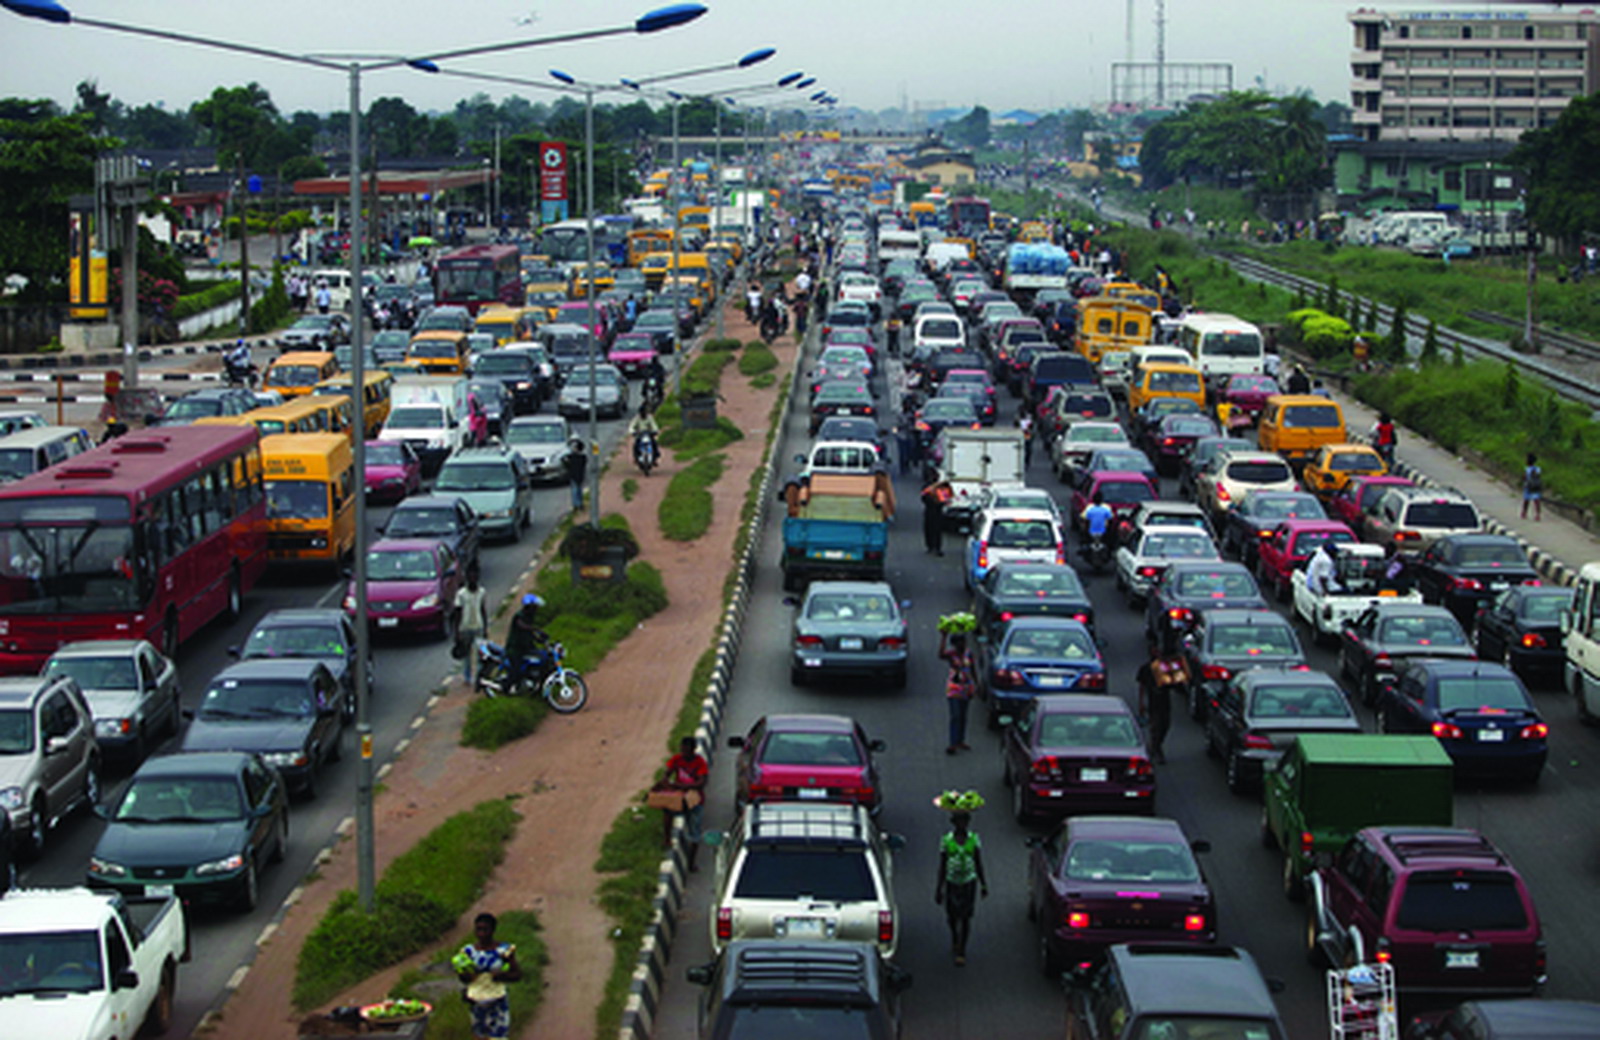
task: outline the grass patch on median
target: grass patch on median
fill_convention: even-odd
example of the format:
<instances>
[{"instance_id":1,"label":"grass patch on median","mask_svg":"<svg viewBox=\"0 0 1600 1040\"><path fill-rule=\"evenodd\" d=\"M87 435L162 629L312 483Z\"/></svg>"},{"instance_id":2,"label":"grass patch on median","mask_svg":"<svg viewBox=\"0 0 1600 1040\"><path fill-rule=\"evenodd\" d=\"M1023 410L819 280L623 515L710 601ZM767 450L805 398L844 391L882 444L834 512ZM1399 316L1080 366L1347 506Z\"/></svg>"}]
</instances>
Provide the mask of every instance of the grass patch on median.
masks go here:
<instances>
[{"instance_id":1,"label":"grass patch on median","mask_svg":"<svg viewBox=\"0 0 1600 1040\"><path fill-rule=\"evenodd\" d=\"M769 373L776 369L779 363L777 356L763 341L753 341L739 358L738 367L741 374L749 377L753 377Z\"/></svg>"},{"instance_id":2,"label":"grass patch on median","mask_svg":"<svg viewBox=\"0 0 1600 1040\"><path fill-rule=\"evenodd\" d=\"M680 424L664 427L660 439L662 447L673 451L675 458L681 461L689 461L719 450L729 444L743 439L744 433L726 416L717 416L715 428L703 429L687 429Z\"/></svg>"},{"instance_id":3,"label":"grass patch on median","mask_svg":"<svg viewBox=\"0 0 1600 1040\"><path fill-rule=\"evenodd\" d=\"M469 705L459 739L461 745L491 751L533 732L549 712L549 707L542 698L522 697L478 697Z\"/></svg>"},{"instance_id":4,"label":"grass patch on median","mask_svg":"<svg viewBox=\"0 0 1600 1040\"><path fill-rule=\"evenodd\" d=\"M614 923L610 936L614 957L611 972L607 979L602 1000L596 1008L595 1037L600 1040L615 1036L646 928L650 925L657 882L657 870L663 854L661 843L661 822L657 811L645 809L641 796L617 816L604 839L594 870L604 876L598 888L598 903Z\"/></svg>"},{"instance_id":5,"label":"grass patch on median","mask_svg":"<svg viewBox=\"0 0 1600 1040\"><path fill-rule=\"evenodd\" d=\"M302 1010L322 1004L334 995L421 949L450 930L481 893L491 872L500 861L520 817L506 799L482 802L470 810L450 817L390 864L376 886L373 911L369 914L361 911L355 890L341 890L299 951L292 997L295 1008Z\"/></svg>"},{"instance_id":6,"label":"grass patch on median","mask_svg":"<svg viewBox=\"0 0 1600 1040\"><path fill-rule=\"evenodd\" d=\"M461 984L450 965L450 958L473 938L469 930L453 942L440 947L426 966L405 973L390 990L389 997L425 1000L432 1004L434 1011L427 1024L429 1040L472 1040L470 1007L460 996ZM549 959L537 913L525 910L513 910L497 914L496 939L515 945L517 960L523 971L523 981L508 985L511 1021L523 1027L532 1020L544 996L543 971Z\"/></svg>"},{"instance_id":7,"label":"grass patch on median","mask_svg":"<svg viewBox=\"0 0 1600 1040\"><path fill-rule=\"evenodd\" d=\"M721 477L726 467L726 456L720 453L701 457L673 477L658 509L658 519L663 533L668 539L684 542L698 540L710 527L714 510L714 499L709 490Z\"/></svg>"},{"instance_id":8,"label":"grass patch on median","mask_svg":"<svg viewBox=\"0 0 1600 1040\"><path fill-rule=\"evenodd\" d=\"M750 380L750 386L755 389L762 390L772 387L776 382L776 378L774 374L769 372L755 377Z\"/></svg>"}]
</instances>

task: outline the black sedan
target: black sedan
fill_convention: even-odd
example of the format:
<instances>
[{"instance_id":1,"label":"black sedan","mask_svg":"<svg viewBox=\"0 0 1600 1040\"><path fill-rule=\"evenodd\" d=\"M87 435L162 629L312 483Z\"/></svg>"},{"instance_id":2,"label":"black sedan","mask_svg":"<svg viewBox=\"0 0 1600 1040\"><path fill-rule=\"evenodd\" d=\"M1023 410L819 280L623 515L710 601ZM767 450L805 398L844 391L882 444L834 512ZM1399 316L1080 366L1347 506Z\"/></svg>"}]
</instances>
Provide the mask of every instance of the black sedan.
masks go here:
<instances>
[{"instance_id":1,"label":"black sedan","mask_svg":"<svg viewBox=\"0 0 1600 1040\"><path fill-rule=\"evenodd\" d=\"M1548 727L1518 677L1500 664L1466 660L1419 659L1403 664L1394 685L1381 693L1376 709L1379 732L1432 734L1454 762L1457 774L1509 777L1536 784L1548 757Z\"/></svg>"},{"instance_id":2,"label":"black sedan","mask_svg":"<svg viewBox=\"0 0 1600 1040\"><path fill-rule=\"evenodd\" d=\"M1260 785L1263 771L1278 760L1299 733L1361 732L1361 725L1342 690L1334 680L1323 672L1306 669L1259 668L1241 672L1223 687L1212 704L1205 725L1208 753L1225 761L1228 788L1236 793Z\"/></svg>"},{"instance_id":3,"label":"black sedan","mask_svg":"<svg viewBox=\"0 0 1600 1040\"><path fill-rule=\"evenodd\" d=\"M1163 416L1155 423L1145 428L1143 447L1159 471L1173 476L1179 472L1184 457L1201 438L1216 436L1218 431L1215 422L1207 416L1178 413Z\"/></svg>"},{"instance_id":4,"label":"black sedan","mask_svg":"<svg viewBox=\"0 0 1600 1040\"><path fill-rule=\"evenodd\" d=\"M635 334L649 334L657 354L671 355L676 322L673 312L669 309L647 311L639 315L630 331Z\"/></svg>"},{"instance_id":5,"label":"black sedan","mask_svg":"<svg viewBox=\"0 0 1600 1040\"><path fill-rule=\"evenodd\" d=\"M264 761L278 770L290 785L308 798L314 796L324 764L339 758L343 723L340 712L347 698L328 668L319 661L303 659L245 661L226 668L212 680L183 738L182 751L238 750L259 753Z\"/></svg>"},{"instance_id":6,"label":"black sedan","mask_svg":"<svg viewBox=\"0 0 1600 1040\"><path fill-rule=\"evenodd\" d=\"M1439 606L1404 604L1377 604L1358 615L1340 634L1339 666L1341 676L1348 681L1347 688L1357 692L1368 706L1376 705L1381 689L1392 685L1398 664L1409 657L1439 657L1474 658L1475 651L1454 615Z\"/></svg>"},{"instance_id":7,"label":"black sedan","mask_svg":"<svg viewBox=\"0 0 1600 1040\"><path fill-rule=\"evenodd\" d=\"M987 642L996 639L1004 626L1016 617L1049 616L1070 618L1081 622L1093 632L1094 616L1092 603L1076 572L1070 565L1049 563L1007 562L994 565L976 585L972 602L978 640Z\"/></svg>"},{"instance_id":8,"label":"black sedan","mask_svg":"<svg viewBox=\"0 0 1600 1040\"><path fill-rule=\"evenodd\" d=\"M961 426L976 429L980 426L979 417L970 400L963 398L949 398L941 397L929 400L916 414L915 425L919 438L926 444L932 443L940 430L948 426Z\"/></svg>"},{"instance_id":9,"label":"black sedan","mask_svg":"<svg viewBox=\"0 0 1600 1040\"><path fill-rule=\"evenodd\" d=\"M347 723L354 720L357 651L355 631L349 617L337 608L293 608L270 611L257 622L242 646L228 647L229 655L240 660L299 658L319 661L327 667L342 688L345 701L340 704ZM375 689L375 677L370 656L365 665L368 691Z\"/></svg>"},{"instance_id":10,"label":"black sedan","mask_svg":"<svg viewBox=\"0 0 1600 1040\"><path fill-rule=\"evenodd\" d=\"M86 878L91 887L114 889L132 896L169 890L187 902L210 901L232 903L245 912L254 909L259 899L259 872L265 863L282 861L288 842L288 802L282 778L258 756L238 751L157 756L144 761L114 805L100 811L109 821L90 858Z\"/></svg>"},{"instance_id":11,"label":"black sedan","mask_svg":"<svg viewBox=\"0 0 1600 1040\"><path fill-rule=\"evenodd\" d=\"M886 456L886 444L883 430L879 427L875 419L865 417L843 416L834 416L824 420L818 429L816 436L817 441L853 441L873 444L879 451L880 456Z\"/></svg>"},{"instance_id":12,"label":"black sedan","mask_svg":"<svg viewBox=\"0 0 1600 1040\"><path fill-rule=\"evenodd\" d=\"M1226 512L1221 536L1223 554L1237 557L1247 566L1254 567L1260 541L1271 536L1278 522L1291 519L1327 519L1327 514L1319 500L1308 492L1253 490L1243 495L1235 506Z\"/></svg>"},{"instance_id":13,"label":"black sedan","mask_svg":"<svg viewBox=\"0 0 1600 1040\"><path fill-rule=\"evenodd\" d=\"M1425 602L1444 605L1465 625L1472 624L1480 608L1509 587L1537 581L1538 576L1517 540L1509 536L1487 533L1454 534L1440 538L1423 553L1412 568L1413 579Z\"/></svg>"},{"instance_id":14,"label":"black sedan","mask_svg":"<svg viewBox=\"0 0 1600 1040\"><path fill-rule=\"evenodd\" d=\"M1253 668L1292 668L1306 664L1304 651L1289 621L1272 610L1218 610L1199 613L1192 633L1184 641L1190 680L1189 686L1191 715L1204 723L1212 703L1235 675Z\"/></svg>"},{"instance_id":15,"label":"black sedan","mask_svg":"<svg viewBox=\"0 0 1600 1040\"><path fill-rule=\"evenodd\" d=\"M397 505L380 532L387 539L431 539L443 542L450 551L451 557L462 564L465 573L477 569L482 538L479 519L470 506L455 496L429 495L409 498Z\"/></svg>"},{"instance_id":16,"label":"black sedan","mask_svg":"<svg viewBox=\"0 0 1600 1040\"><path fill-rule=\"evenodd\" d=\"M1145 626L1147 642L1157 642L1164 627L1169 626L1182 634L1191 630L1199 613L1206 610L1225 609L1268 609L1268 604L1250 570L1240 563L1214 561L1174 563L1168 567L1157 581L1147 600Z\"/></svg>"},{"instance_id":17,"label":"black sedan","mask_svg":"<svg viewBox=\"0 0 1600 1040\"><path fill-rule=\"evenodd\" d=\"M822 384L813 397L811 404L810 433L814 436L825 419L836 416L872 417L876 416L876 406L867 384L846 381L832 380Z\"/></svg>"},{"instance_id":18,"label":"black sedan","mask_svg":"<svg viewBox=\"0 0 1600 1040\"><path fill-rule=\"evenodd\" d=\"M1519 585L1504 591L1478 613L1474 644L1481 659L1501 661L1525 680L1560 681L1565 663L1564 641L1560 625L1561 613L1573 602L1574 590L1555 586Z\"/></svg>"}]
</instances>

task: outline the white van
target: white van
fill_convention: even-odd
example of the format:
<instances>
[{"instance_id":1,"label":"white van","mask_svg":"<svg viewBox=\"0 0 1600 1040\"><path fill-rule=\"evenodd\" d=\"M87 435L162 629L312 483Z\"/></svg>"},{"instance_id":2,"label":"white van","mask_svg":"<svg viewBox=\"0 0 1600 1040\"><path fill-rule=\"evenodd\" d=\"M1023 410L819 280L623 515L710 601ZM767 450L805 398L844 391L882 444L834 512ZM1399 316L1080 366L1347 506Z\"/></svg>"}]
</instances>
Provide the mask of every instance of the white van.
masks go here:
<instances>
[{"instance_id":1,"label":"white van","mask_svg":"<svg viewBox=\"0 0 1600 1040\"><path fill-rule=\"evenodd\" d=\"M1199 368L1209 384L1235 374L1258 374L1263 371L1265 362L1264 339L1258 327L1233 315L1217 313L1188 314L1178 324L1175 344L1188 353L1194 366Z\"/></svg>"},{"instance_id":2,"label":"white van","mask_svg":"<svg viewBox=\"0 0 1600 1040\"><path fill-rule=\"evenodd\" d=\"M1585 721L1600 719L1600 562L1591 562L1581 567L1575 587L1575 596L1571 605L1561 616L1564 650L1563 686L1575 696L1579 719Z\"/></svg>"},{"instance_id":3,"label":"white van","mask_svg":"<svg viewBox=\"0 0 1600 1040\"><path fill-rule=\"evenodd\" d=\"M918 259L921 253L922 241L918 231L898 228L882 228L878 234L878 261L885 264L894 259Z\"/></svg>"},{"instance_id":4,"label":"white van","mask_svg":"<svg viewBox=\"0 0 1600 1040\"><path fill-rule=\"evenodd\" d=\"M471 439L467 400L468 379L450 376L437 377L418 376L397 378L392 385L390 414L379 435L379 440L398 440L410 443L429 471L435 471L452 453L469 445Z\"/></svg>"},{"instance_id":5,"label":"white van","mask_svg":"<svg viewBox=\"0 0 1600 1040\"><path fill-rule=\"evenodd\" d=\"M333 310L349 310L352 293L352 283L349 270L340 268L317 269L309 276L313 301L318 287L325 283L330 293L330 305Z\"/></svg>"},{"instance_id":6,"label":"white van","mask_svg":"<svg viewBox=\"0 0 1600 1040\"><path fill-rule=\"evenodd\" d=\"M942 313L930 313L923 315L916 320L912 336L913 355L920 358L935 350L945 348L964 349L967 345L966 330L962 319L954 315Z\"/></svg>"},{"instance_id":7,"label":"white van","mask_svg":"<svg viewBox=\"0 0 1600 1040\"><path fill-rule=\"evenodd\" d=\"M85 431L78 427L43 425L20 430L0 438L0 483L8 483L39 472L91 448L94 444Z\"/></svg>"},{"instance_id":8,"label":"white van","mask_svg":"<svg viewBox=\"0 0 1600 1040\"><path fill-rule=\"evenodd\" d=\"M971 258L966 244L955 242L939 241L928 244L923 260L929 271L935 273L943 271L951 263L958 260L966 260Z\"/></svg>"},{"instance_id":9,"label":"white van","mask_svg":"<svg viewBox=\"0 0 1600 1040\"><path fill-rule=\"evenodd\" d=\"M1382 215L1373 227L1381 244L1405 245L1415 237L1443 237L1450 231L1450 225L1445 214L1433 211L1401 211Z\"/></svg>"}]
</instances>

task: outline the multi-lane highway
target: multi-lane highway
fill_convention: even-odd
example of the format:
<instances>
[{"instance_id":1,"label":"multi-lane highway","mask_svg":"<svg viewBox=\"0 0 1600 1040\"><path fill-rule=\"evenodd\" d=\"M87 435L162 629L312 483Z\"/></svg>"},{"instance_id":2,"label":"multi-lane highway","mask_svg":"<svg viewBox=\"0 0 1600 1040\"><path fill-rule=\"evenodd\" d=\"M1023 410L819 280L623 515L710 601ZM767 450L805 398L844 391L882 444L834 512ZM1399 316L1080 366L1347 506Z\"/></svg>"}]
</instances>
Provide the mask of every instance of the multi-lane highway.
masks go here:
<instances>
[{"instance_id":1,"label":"multi-lane highway","mask_svg":"<svg viewBox=\"0 0 1600 1040\"><path fill-rule=\"evenodd\" d=\"M1061 1036L1066 1005L1058 981L1044 978L1035 965L1032 926L1025 920L1028 831L1011 820L996 740L984 727L985 711L974 705L967 752L946 756L945 667L935 656L937 618L970 605L960 577L960 540L947 536L943 558L924 554L914 478L901 475L896 490L903 507L890 536L888 574L898 596L912 601L912 666L903 692L875 684L826 683L797 689L788 682L790 617L775 564L781 542L781 509L770 516L762 538L761 559L713 772L706 827L726 827L732 810L732 756L724 743L765 713L802 711L850 714L889 746L879 757L886 800L880 825L908 839L895 864L894 883L902 920L899 960L916 979L905 1000L906 1037L975 1038ZM1552 729L1550 762L1538 788L1461 786L1455 797L1456 823L1481 829L1508 853L1533 890L1549 941L1549 997L1600 998L1593 967L1600 959L1600 905L1591 888L1600 878L1600 837L1595 834L1592 807L1600 790L1600 735L1579 725L1571 698L1549 688L1534 694ZM1304 953L1304 910L1280 894L1278 857L1258 843L1259 797L1230 795L1219 763L1205 756L1198 726L1179 711L1158 774L1157 813L1178 819L1191 838L1209 839L1213 850L1201 859L1219 904L1220 941L1249 948L1266 972L1286 985L1277 1000L1293 1038L1328 1036L1323 975L1309 966ZM953 966L943 911L933 903L937 844L946 822L929 799L948 787L979 789L989 804L977 816L992 893L977 909L966 967ZM683 980L683 968L710 960L706 913L712 872L706 856L693 878L656 1033L665 1040L694 1037L698 987ZM1127 608L1108 574L1086 578L1107 660L1111 694L1134 702L1134 671L1146 659L1141 614ZM803 407L787 419L780 459L808 442ZM1067 499L1037 452L1029 481ZM1334 654L1313 648L1312 667L1334 669ZM1007 422L1017 403L1002 393L1001 422ZM896 363L889 364L888 384L898 385ZM1174 481L1167 480L1162 494L1175 495Z\"/></svg>"}]
</instances>

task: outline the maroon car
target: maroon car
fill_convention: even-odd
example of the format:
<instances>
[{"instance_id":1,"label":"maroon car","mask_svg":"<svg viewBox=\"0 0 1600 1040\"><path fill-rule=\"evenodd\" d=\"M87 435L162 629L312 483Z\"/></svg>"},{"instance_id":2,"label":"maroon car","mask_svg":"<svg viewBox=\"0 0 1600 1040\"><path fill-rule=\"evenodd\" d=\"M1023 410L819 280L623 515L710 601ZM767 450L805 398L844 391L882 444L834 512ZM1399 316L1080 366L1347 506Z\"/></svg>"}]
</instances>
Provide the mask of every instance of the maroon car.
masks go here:
<instances>
[{"instance_id":1,"label":"maroon car","mask_svg":"<svg viewBox=\"0 0 1600 1040\"><path fill-rule=\"evenodd\" d=\"M1136 512L1140 503L1158 499L1159 495L1154 483L1142 473L1131 471L1085 471L1074 486L1071 498L1071 523L1076 531L1083 533L1082 513L1093 501L1096 494L1102 494L1107 505L1111 507L1117 520L1129 518Z\"/></svg>"},{"instance_id":2,"label":"maroon car","mask_svg":"<svg viewBox=\"0 0 1600 1040\"><path fill-rule=\"evenodd\" d=\"M1268 398L1282 392L1274 378L1261 374L1232 374L1221 387L1220 398L1233 406L1234 417L1245 416L1250 421L1257 420L1265 407Z\"/></svg>"},{"instance_id":3,"label":"maroon car","mask_svg":"<svg viewBox=\"0 0 1600 1040\"><path fill-rule=\"evenodd\" d=\"M1119 816L1080 816L1068 818L1061 829L1047 839L1030 838L1029 915L1036 923L1036 948L1039 967L1048 978L1056 979L1064 968L1094 965L1109 945L1125 943L1215 943L1218 929L1215 901L1194 853L1210 851L1208 842L1188 840L1176 820Z\"/></svg>"},{"instance_id":4,"label":"maroon car","mask_svg":"<svg viewBox=\"0 0 1600 1040\"><path fill-rule=\"evenodd\" d=\"M414 449L403 441L373 441L365 442L365 460L364 465L365 491L369 501L398 501L422 489L422 464Z\"/></svg>"},{"instance_id":5,"label":"maroon car","mask_svg":"<svg viewBox=\"0 0 1600 1040\"><path fill-rule=\"evenodd\" d=\"M627 376L642 376L648 369L651 363L657 356L652 335L646 332L620 334L613 343L607 355L607 362L615 366Z\"/></svg>"},{"instance_id":6,"label":"maroon car","mask_svg":"<svg viewBox=\"0 0 1600 1040\"><path fill-rule=\"evenodd\" d=\"M1090 694L1054 694L1037 696L1022 708L1002 734L1003 777L1012 790L1012 811L1019 822L1097 812L1105 813L1152 814L1156 781L1139 726L1122 698Z\"/></svg>"},{"instance_id":7,"label":"maroon car","mask_svg":"<svg viewBox=\"0 0 1600 1040\"><path fill-rule=\"evenodd\" d=\"M463 576L448 547L439 541L419 539L382 539L371 545L367 555L368 622L377 632L434 631L449 639L454 639L456 620L454 601ZM345 612L353 618L356 608L353 584L347 591L343 603Z\"/></svg>"},{"instance_id":8,"label":"maroon car","mask_svg":"<svg viewBox=\"0 0 1600 1040\"><path fill-rule=\"evenodd\" d=\"M846 716L814 714L778 714L760 718L745 736L729 737L728 746L739 750L735 771L736 801L741 808L748 803L773 800L855 802L875 812L883 801L880 781L873 755L886 748L882 740L869 740L859 724Z\"/></svg>"},{"instance_id":9,"label":"maroon car","mask_svg":"<svg viewBox=\"0 0 1600 1040\"><path fill-rule=\"evenodd\" d=\"M1146 429L1144 449L1159 473L1176 475L1185 456L1200 438L1218 435L1218 429L1214 421L1208 416L1189 414L1171 414L1163 417Z\"/></svg>"},{"instance_id":10,"label":"maroon car","mask_svg":"<svg viewBox=\"0 0 1600 1040\"><path fill-rule=\"evenodd\" d=\"M1383 492L1392 487L1414 487L1413 481L1399 476L1386 474L1351 477L1343 488L1328 498L1328 510L1332 518L1342 521L1353 530L1362 530L1362 516L1374 506Z\"/></svg>"}]
</instances>

